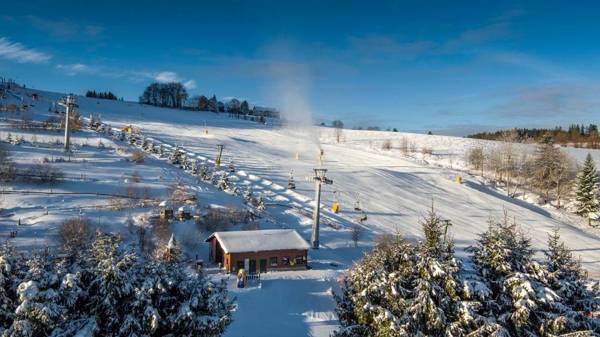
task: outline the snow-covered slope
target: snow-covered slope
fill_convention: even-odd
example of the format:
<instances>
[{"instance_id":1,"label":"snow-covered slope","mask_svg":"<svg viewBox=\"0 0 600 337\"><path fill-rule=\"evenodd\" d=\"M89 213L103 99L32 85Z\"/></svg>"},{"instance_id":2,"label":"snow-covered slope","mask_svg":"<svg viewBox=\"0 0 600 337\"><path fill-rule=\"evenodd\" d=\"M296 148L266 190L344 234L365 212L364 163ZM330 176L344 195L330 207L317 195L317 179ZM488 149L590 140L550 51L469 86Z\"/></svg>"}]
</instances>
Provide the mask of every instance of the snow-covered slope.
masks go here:
<instances>
[{"instance_id":1,"label":"snow-covered slope","mask_svg":"<svg viewBox=\"0 0 600 337\"><path fill-rule=\"evenodd\" d=\"M369 248L374 237L380 234L400 232L405 237L416 240L420 239L419 219L432 205L441 216L452 221L450 231L460 255L485 230L489 217L501 217L505 212L531 234L536 249L545 249L547 234L558 225L561 229L561 235L593 276L600 277L600 237L596 231L586 227L578 217L507 197L472 177L463 174L463 184L455 184L456 168L464 167L463 160L465 150L480 143L495 143L462 138L368 131L344 131L344 142L335 143L332 129L321 127L290 127L276 128L247 121L228 118L226 114L165 109L131 103L79 97L78 102L83 116L100 115L103 121L112 125L135 124L145 135L170 146L180 145L196 158L209 160L215 157L218 143L224 145L224 164L233 161L237 169L235 182L241 186L251 185L268 193L267 210L272 217L272 228L294 228L307 240L310 236L310 214L314 189L313 183L306 178L312 175L312 169L319 166L319 151L323 149L322 167L326 168L334 184L323 186L324 224L321 239L322 250L308 252L313 269L302 272L270 273L264 277L261 288L233 289L240 305L227 336L278 336L283 330L289 336L326 335L336 326L331 289L335 289L338 275ZM403 158L398 150L381 151L381 144L388 139L397 147L402 137L406 137L419 148L428 147L434 151L434 157ZM352 209L357 199L368 216L358 249L353 247L349 225L362 214ZM34 104L34 118L43 119L52 100L56 100L61 95L39 91L41 99ZM297 187L294 191L286 189L290 169L294 171ZM340 201L341 213L334 214L327 210L335 200ZM588 150L568 149L576 158L582 158ZM600 159L600 151L592 151L596 161Z\"/></svg>"}]
</instances>

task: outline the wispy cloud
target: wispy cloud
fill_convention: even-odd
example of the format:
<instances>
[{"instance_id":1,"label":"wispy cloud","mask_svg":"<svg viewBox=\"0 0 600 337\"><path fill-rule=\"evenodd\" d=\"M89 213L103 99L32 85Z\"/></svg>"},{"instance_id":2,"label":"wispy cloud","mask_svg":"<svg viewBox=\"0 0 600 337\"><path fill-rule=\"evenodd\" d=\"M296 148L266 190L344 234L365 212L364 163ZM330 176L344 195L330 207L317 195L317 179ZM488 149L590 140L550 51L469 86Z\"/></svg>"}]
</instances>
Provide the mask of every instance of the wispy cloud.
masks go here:
<instances>
[{"instance_id":1,"label":"wispy cloud","mask_svg":"<svg viewBox=\"0 0 600 337\"><path fill-rule=\"evenodd\" d=\"M182 82L186 89L191 90L197 87L195 80L183 78L173 71L161 71L157 72L133 70L126 70L105 66L83 64L81 63L75 63L71 64L59 64L54 67L69 76L86 75L93 75L108 78L121 78L135 82L149 81L155 81L163 83L172 82Z\"/></svg>"},{"instance_id":2,"label":"wispy cloud","mask_svg":"<svg viewBox=\"0 0 600 337\"><path fill-rule=\"evenodd\" d=\"M569 80L576 79L583 79L583 76L573 71L552 63L528 54L518 52L506 51L491 51L482 53L481 57L486 60L519 67L531 71L548 78L553 79Z\"/></svg>"},{"instance_id":3,"label":"wispy cloud","mask_svg":"<svg viewBox=\"0 0 600 337\"><path fill-rule=\"evenodd\" d=\"M175 72L168 71L164 71L155 74L154 79L155 80L159 82L174 82L179 81L179 78Z\"/></svg>"},{"instance_id":4,"label":"wispy cloud","mask_svg":"<svg viewBox=\"0 0 600 337\"><path fill-rule=\"evenodd\" d=\"M500 39L508 38L510 35L510 26L508 22L500 22L486 25L473 29L464 30L458 37L448 40L444 48L445 50L454 51L466 45L472 46Z\"/></svg>"},{"instance_id":5,"label":"wispy cloud","mask_svg":"<svg viewBox=\"0 0 600 337\"><path fill-rule=\"evenodd\" d=\"M185 88L191 90L196 88L196 82L193 80L187 80L189 81L185 81L183 84Z\"/></svg>"},{"instance_id":6,"label":"wispy cloud","mask_svg":"<svg viewBox=\"0 0 600 337\"><path fill-rule=\"evenodd\" d=\"M0 37L0 57L3 58L15 61L19 63L43 63L48 61L51 59L51 55L38 51L34 49L27 48L20 43L11 41L4 37Z\"/></svg>"},{"instance_id":7,"label":"wispy cloud","mask_svg":"<svg viewBox=\"0 0 600 337\"><path fill-rule=\"evenodd\" d=\"M518 89L514 93L503 96L504 102L496 105L491 111L492 113L509 119L517 117L540 119L548 118L553 119L560 117L590 119L600 108L600 99L596 94L600 88L600 83L592 82L582 82L572 82L558 83L534 86Z\"/></svg>"},{"instance_id":8,"label":"wispy cloud","mask_svg":"<svg viewBox=\"0 0 600 337\"><path fill-rule=\"evenodd\" d=\"M83 73L95 73L95 69L93 69L90 67L84 64L78 63L74 64L60 64L56 65L56 68L63 71L68 75L71 76L77 75Z\"/></svg>"},{"instance_id":9,"label":"wispy cloud","mask_svg":"<svg viewBox=\"0 0 600 337\"><path fill-rule=\"evenodd\" d=\"M60 40L80 40L84 39L91 40L99 38L106 29L101 26L93 24L82 24L73 22L73 21L61 19L51 19L33 15L16 16L6 15L2 15L0 19L2 22L16 26L22 27L24 26L31 27L42 32L55 39Z\"/></svg>"},{"instance_id":10,"label":"wispy cloud","mask_svg":"<svg viewBox=\"0 0 600 337\"><path fill-rule=\"evenodd\" d=\"M364 56L368 56L370 57L380 55L395 56L404 55L402 56L412 57L425 52L430 51L436 47L436 43L428 40L420 40L405 42L399 41L389 36L379 35L371 35L359 37L353 36L348 38L349 48L356 51Z\"/></svg>"}]
</instances>

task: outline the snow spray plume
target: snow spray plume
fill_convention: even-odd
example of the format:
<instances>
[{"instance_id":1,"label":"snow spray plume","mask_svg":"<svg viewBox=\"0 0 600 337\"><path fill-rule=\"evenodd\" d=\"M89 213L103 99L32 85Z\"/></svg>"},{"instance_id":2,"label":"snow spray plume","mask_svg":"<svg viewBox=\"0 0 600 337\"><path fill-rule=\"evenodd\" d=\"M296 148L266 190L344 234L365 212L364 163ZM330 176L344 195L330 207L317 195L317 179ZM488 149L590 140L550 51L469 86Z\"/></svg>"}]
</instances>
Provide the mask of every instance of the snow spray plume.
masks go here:
<instances>
[{"instance_id":1,"label":"snow spray plume","mask_svg":"<svg viewBox=\"0 0 600 337\"><path fill-rule=\"evenodd\" d=\"M295 135L298 140L297 144L289 150L295 152L299 152L301 156L306 156L313 157L315 153L321 149L319 137L313 121L311 108L307 98L307 91L309 87L310 79L310 70L307 66L291 63L276 63L271 66L271 71L276 83L271 92L276 95L273 100L278 102L278 106L281 110L282 119L284 120L284 127L290 133ZM317 148L315 151L315 144Z\"/></svg>"}]
</instances>

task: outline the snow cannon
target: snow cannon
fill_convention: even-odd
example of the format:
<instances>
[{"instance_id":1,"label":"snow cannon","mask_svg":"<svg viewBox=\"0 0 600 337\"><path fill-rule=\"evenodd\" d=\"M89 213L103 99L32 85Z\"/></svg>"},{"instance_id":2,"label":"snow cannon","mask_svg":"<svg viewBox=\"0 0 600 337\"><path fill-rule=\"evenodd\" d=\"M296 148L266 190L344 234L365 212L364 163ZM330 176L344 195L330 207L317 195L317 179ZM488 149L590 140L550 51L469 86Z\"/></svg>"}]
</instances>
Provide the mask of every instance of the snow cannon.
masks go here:
<instances>
[{"instance_id":1,"label":"snow cannon","mask_svg":"<svg viewBox=\"0 0 600 337\"><path fill-rule=\"evenodd\" d=\"M215 159L215 167L218 168L220 167L222 155L223 150L224 146L225 145L219 144L217 146L217 155Z\"/></svg>"}]
</instances>

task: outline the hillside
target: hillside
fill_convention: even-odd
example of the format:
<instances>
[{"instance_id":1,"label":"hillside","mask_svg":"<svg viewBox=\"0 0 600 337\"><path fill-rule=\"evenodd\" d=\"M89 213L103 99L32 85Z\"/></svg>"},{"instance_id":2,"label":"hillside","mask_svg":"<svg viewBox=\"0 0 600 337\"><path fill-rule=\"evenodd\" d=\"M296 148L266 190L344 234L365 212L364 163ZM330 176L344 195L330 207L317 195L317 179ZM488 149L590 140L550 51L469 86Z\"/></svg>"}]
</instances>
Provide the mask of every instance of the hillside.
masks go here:
<instances>
[{"instance_id":1,"label":"hillside","mask_svg":"<svg viewBox=\"0 0 600 337\"><path fill-rule=\"evenodd\" d=\"M277 127L229 118L224 114L166 109L126 102L77 97L80 113L85 117L93 115L115 128L131 124L139 128L143 135L168 148L181 147L189 156L208 163L213 162L219 144L224 145L224 166L232 162L236 170L231 182L241 188L252 186L254 191L262 191L266 199L266 213L259 221L260 228L294 228L308 241L310 236L314 186L308 179L319 165L319 151L323 150L322 166L334 183L323 187L323 220L320 250L309 250L310 271L266 273L260 287L235 289L233 276L229 276L230 289L238 299L238 308L227 336L257 335L278 337L283 330L290 336L327 336L337 325L332 294L337 288L337 278L370 248L375 237L382 234L398 232L410 240L420 240L419 220L432 204L443 218L452 220L450 231L460 256L486 228L489 217L501 217L505 212L517 221L532 238L534 249L545 249L548 233L558 226L564 239L594 277L600 277L600 232L587 226L581 218L548 206L541 207L527 201L508 197L478 178L465 173L465 152L475 145L498 146L497 142L463 138L374 131L344 130L343 142L336 143L333 129L314 126L291 126ZM115 149L126 145L89 130L74 133L73 142L83 145L74 156L81 161L59 164L68 176L86 175L80 183L74 180L59 185L58 189L69 191L110 192L123 187L125 177L136 171L149 195L163 199L168 188L177 180L195 192L200 203L217 207L233 206L242 207L241 198L219 191L212 185L202 182L158 158L148 157L143 164L135 165L125 161ZM117 231L125 232L127 219L152 212L147 208L118 211L96 209L82 210L80 205L100 205L108 201L92 197L43 197L32 195L5 195L0 220L3 236L21 219L27 226L21 228L16 244L24 248L55 244L55 226L64 219L83 213ZM28 144L34 130L16 129L6 122L0 122L0 139L5 140L8 133L25 136L26 144L9 147L17 164L24 165L34 157L60 156L60 149L39 147ZM47 108L63 94L17 89L6 99L16 104L32 103L27 116L42 121L54 114ZM192 224L180 223L173 230L187 246L189 255L199 254L205 258L208 249L203 243L207 233L195 230ZM350 226L363 213L353 210L357 199L368 217L356 249L352 243ZM396 147L404 137L420 148L430 148L433 153L404 156ZM568 152L580 161L588 150L569 148ZM39 140L60 138L62 134L47 132L36 136ZM295 190L286 189L292 169L297 186ZM329 210L334 201L339 201L342 210L336 215ZM6 185L3 189L33 188L25 185ZM99 140L112 149L100 150L95 147ZM600 162L600 150L592 150L596 163ZM386 151L381 148L385 141L391 141L391 149ZM13 113L1 113L0 117L21 118ZM463 184L455 183L456 175L462 175ZM40 99L34 102L30 96L35 91ZM269 317L269 328L265 328L264 317ZM531 145L518 144L531 151Z\"/></svg>"}]
</instances>

